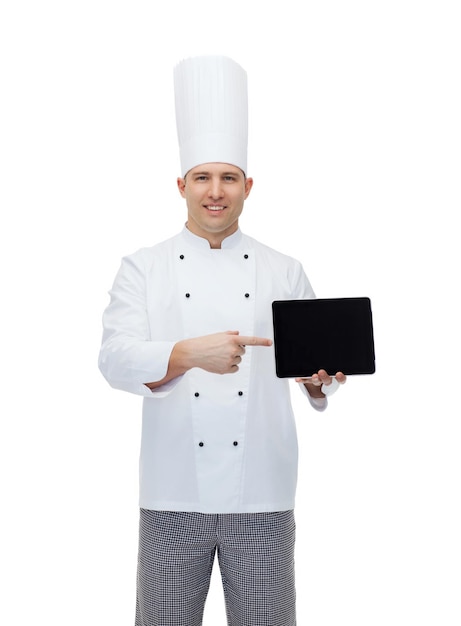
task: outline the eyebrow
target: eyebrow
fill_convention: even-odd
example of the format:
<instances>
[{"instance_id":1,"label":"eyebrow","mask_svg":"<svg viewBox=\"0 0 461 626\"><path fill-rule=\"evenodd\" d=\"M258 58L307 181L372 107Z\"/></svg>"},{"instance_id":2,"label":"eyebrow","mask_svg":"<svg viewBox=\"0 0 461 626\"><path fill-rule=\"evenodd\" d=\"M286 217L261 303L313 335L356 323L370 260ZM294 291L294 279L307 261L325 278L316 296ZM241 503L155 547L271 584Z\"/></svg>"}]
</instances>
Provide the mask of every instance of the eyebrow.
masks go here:
<instances>
[{"instance_id":1,"label":"eyebrow","mask_svg":"<svg viewBox=\"0 0 461 626\"><path fill-rule=\"evenodd\" d=\"M230 171L226 171L218 173L221 176L231 176L240 177L244 175L240 172ZM197 171L192 174L193 176L202 175L211 175L211 172L204 170L202 171Z\"/></svg>"}]
</instances>

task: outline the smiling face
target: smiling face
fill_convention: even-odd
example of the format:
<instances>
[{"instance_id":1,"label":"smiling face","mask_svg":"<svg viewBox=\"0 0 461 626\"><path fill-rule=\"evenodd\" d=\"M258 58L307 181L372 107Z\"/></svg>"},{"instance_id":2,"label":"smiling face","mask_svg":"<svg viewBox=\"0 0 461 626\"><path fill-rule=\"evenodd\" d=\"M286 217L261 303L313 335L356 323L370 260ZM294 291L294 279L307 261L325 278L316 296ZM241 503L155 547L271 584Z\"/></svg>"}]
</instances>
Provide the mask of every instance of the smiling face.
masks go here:
<instances>
[{"instance_id":1,"label":"smiling face","mask_svg":"<svg viewBox=\"0 0 461 626\"><path fill-rule=\"evenodd\" d=\"M229 164L221 163L209 163L200 165L189 170L184 178L178 178L177 183L181 195L186 201L188 212L187 228L193 233L208 240L212 248L220 248L223 240L237 230L239 217L242 212L244 203L251 190L253 182L252 178L245 178L244 173L239 168Z\"/></svg>"}]
</instances>

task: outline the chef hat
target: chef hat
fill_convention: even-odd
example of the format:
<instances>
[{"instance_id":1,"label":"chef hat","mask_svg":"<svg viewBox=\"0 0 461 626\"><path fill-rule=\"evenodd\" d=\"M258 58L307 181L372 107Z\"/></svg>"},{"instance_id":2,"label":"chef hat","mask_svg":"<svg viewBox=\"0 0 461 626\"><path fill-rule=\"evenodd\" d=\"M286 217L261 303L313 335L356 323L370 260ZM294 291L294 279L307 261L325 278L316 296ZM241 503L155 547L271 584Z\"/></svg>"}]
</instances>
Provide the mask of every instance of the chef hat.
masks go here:
<instances>
[{"instance_id":1,"label":"chef hat","mask_svg":"<svg viewBox=\"0 0 461 626\"><path fill-rule=\"evenodd\" d=\"M192 168L203 163L219 162L232 164L247 172L248 113L247 78L245 70L230 58L219 56L201 56L184 59L174 68L174 79L176 118L180 155L182 177Z\"/></svg>"}]
</instances>

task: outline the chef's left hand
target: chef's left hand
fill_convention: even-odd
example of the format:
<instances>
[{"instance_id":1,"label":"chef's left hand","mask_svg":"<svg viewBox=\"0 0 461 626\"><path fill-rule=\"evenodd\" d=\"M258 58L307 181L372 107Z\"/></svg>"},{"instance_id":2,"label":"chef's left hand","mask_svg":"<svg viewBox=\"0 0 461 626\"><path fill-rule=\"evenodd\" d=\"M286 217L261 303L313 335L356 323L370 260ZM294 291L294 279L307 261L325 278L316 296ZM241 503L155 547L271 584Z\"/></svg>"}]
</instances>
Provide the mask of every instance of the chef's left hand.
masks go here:
<instances>
[{"instance_id":1,"label":"chef's left hand","mask_svg":"<svg viewBox=\"0 0 461 626\"><path fill-rule=\"evenodd\" d=\"M326 395L321 390L322 385L328 386L331 385L333 377L327 373L323 368L310 377L304 378L295 378L296 382L303 383L309 393L313 397L322 398ZM335 375L337 382L341 385L345 383L347 379L346 375L341 372L337 372Z\"/></svg>"}]
</instances>

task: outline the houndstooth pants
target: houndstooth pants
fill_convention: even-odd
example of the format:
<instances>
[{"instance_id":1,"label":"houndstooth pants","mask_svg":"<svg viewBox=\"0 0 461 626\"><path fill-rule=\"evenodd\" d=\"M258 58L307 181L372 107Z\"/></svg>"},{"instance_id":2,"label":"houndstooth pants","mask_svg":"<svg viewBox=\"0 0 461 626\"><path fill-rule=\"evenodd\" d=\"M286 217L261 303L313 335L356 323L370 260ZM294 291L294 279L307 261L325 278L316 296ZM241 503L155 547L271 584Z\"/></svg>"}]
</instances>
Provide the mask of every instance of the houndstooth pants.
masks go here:
<instances>
[{"instance_id":1,"label":"houndstooth pants","mask_svg":"<svg viewBox=\"0 0 461 626\"><path fill-rule=\"evenodd\" d=\"M140 524L137 588L136 626L201 626L205 602L209 587L214 558L217 551L225 598L228 626L296 626L295 607L294 560L295 524L293 511L245 514L221 514L213 515L197 513L156 511L140 509Z\"/></svg>"}]
</instances>

